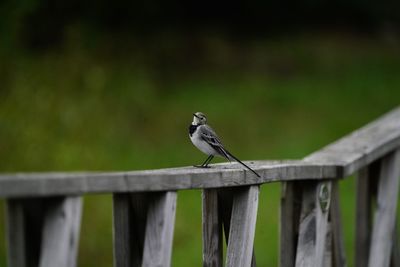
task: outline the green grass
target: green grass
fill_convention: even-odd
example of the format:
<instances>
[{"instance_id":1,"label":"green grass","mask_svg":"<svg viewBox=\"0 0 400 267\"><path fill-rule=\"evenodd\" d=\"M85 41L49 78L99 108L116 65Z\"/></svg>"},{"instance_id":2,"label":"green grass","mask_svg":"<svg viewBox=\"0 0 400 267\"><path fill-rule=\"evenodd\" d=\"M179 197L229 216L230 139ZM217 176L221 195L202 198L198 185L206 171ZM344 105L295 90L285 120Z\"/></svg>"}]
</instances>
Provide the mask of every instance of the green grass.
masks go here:
<instances>
[{"instance_id":1,"label":"green grass","mask_svg":"<svg viewBox=\"0 0 400 267\"><path fill-rule=\"evenodd\" d=\"M120 47L104 45L97 49L83 45L72 39L61 49L40 54L24 53L7 57L0 65L1 88L0 93L0 172L26 171L113 170L149 169L190 165L203 161L205 157L192 146L187 135L187 128L194 111L204 111L228 148L242 160L301 158L370 121L399 104L400 95L400 55L398 47L379 40L328 35L324 36L298 36L293 38L237 42L215 37L202 37L199 51L191 50L179 41L164 42L167 37L150 46L128 43ZM79 258L79 266L108 266L112 265L111 195L95 195L85 197ZM199 266L201 262L201 199L199 190L179 192L174 240L173 266ZM255 246L258 266L276 266L278 259L279 184L263 185L261 192ZM352 178L341 183L342 208L346 247L350 265L353 257L354 209L355 184ZM5 266L5 244L0 242L0 266ZM0 222L0 239L4 239L4 224Z\"/></svg>"}]
</instances>

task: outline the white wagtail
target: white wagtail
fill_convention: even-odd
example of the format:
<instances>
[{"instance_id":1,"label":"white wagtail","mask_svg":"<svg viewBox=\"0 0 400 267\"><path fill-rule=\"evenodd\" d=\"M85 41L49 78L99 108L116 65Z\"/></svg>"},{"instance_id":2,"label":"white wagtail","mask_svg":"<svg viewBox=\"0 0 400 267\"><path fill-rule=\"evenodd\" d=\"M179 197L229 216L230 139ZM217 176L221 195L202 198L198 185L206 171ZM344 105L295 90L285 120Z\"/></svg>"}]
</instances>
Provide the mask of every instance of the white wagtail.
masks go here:
<instances>
[{"instance_id":1,"label":"white wagtail","mask_svg":"<svg viewBox=\"0 0 400 267\"><path fill-rule=\"evenodd\" d=\"M224 148L219 138L215 132L210 126L206 124L207 120L205 115L200 112L194 113L193 121L189 128L189 135L192 142L199 150L208 155L208 157L203 164L199 166L197 165L194 167L207 168L214 156L220 156L229 160L229 161L233 160L236 161L252 172L257 176L260 177L260 175L229 152Z\"/></svg>"}]
</instances>

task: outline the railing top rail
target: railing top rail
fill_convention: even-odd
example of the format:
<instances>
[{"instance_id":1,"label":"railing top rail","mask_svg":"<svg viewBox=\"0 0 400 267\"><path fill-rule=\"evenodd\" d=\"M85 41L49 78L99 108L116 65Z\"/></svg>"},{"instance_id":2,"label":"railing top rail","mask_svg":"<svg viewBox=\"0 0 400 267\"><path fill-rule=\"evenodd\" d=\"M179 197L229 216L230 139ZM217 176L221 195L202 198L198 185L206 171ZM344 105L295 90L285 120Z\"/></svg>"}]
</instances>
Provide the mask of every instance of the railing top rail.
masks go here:
<instances>
[{"instance_id":1,"label":"railing top rail","mask_svg":"<svg viewBox=\"0 0 400 267\"><path fill-rule=\"evenodd\" d=\"M228 163L214 164L212 168L202 169L191 167L174 168L154 170L119 172L59 173L49 173L13 174L0 176L0 197L28 196L63 195L90 193L123 192L156 191L190 189L211 188L258 184L270 182L300 179L309 179L338 178L337 167L300 161L255 161L247 163L261 174L261 178L245 170L239 165L235 163Z\"/></svg>"},{"instance_id":2,"label":"railing top rail","mask_svg":"<svg viewBox=\"0 0 400 267\"><path fill-rule=\"evenodd\" d=\"M250 172L245 171L238 164L215 164L211 169L201 169L189 167L123 172L111 172L27 173L5 174L0 175L0 197L20 197L66 195L92 193L155 191L208 188L226 187L257 184L279 181L310 179L328 179L341 178L350 174L400 146L400 107L399 107L360 129L301 160L287 161L263 161L245 162L261 174L261 178L257 177Z\"/></svg>"},{"instance_id":3,"label":"railing top rail","mask_svg":"<svg viewBox=\"0 0 400 267\"><path fill-rule=\"evenodd\" d=\"M342 166L342 176L347 176L352 174L356 171L400 146L400 107L397 108L389 112L361 128L355 131L331 144L311 154L304 159L306 161L317 162L324 164L332 164Z\"/></svg>"}]
</instances>

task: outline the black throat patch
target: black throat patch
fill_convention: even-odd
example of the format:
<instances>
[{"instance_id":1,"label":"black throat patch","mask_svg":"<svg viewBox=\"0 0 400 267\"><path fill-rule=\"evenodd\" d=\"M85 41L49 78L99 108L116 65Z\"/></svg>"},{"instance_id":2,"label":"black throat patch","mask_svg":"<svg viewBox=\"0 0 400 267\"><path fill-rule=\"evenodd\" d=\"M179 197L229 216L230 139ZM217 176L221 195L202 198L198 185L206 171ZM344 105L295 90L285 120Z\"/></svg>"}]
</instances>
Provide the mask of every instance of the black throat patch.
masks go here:
<instances>
[{"instance_id":1,"label":"black throat patch","mask_svg":"<svg viewBox=\"0 0 400 267\"><path fill-rule=\"evenodd\" d=\"M194 133L199 125L192 125L192 123L189 127L189 134L191 138L193 134Z\"/></svg>"}]
</instances>

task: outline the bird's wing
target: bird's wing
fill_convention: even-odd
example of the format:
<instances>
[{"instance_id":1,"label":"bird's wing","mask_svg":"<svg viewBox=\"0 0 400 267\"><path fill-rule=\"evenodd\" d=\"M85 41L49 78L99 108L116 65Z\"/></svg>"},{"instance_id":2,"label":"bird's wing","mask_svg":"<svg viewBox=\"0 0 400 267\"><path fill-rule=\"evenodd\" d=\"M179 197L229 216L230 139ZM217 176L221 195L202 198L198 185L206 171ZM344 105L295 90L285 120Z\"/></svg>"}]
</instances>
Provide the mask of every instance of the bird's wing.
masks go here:
<instances>
[{"instance_id":1,"label":"bird's wing","mask_svg":"<svg viewBox=\"0 0 400 267\"><path fill-rule=\"evenodd\" d=\"M233 155L224 148L216 133L215 132L210 126L206 125L200 125L198 129L200 135L202 139L215 149L220 155L224 157L230 161L232 160L236 161L245 167L252 172L257 176L260 177L260 175Z\"/></svg>"},{"instance_id":2,"label":"bird's wing","mask_svg":"<svg viewBox=\"0 0 400 267\"><path fill-rule=\"evenodd\" d=\"M210 126L206 125L200 125L198 129L200 135L202 139L215 149L220 155L224 157L230 161L232 160L236 161L245 167L256 175L256 176L260 177L260 175L244 163L234 156L224 148L216 133L215 132Z\"/></svg>"},{"instance_id":3,"label":"bird's wing","mask_svg":"<svg viewBox=\"0 0 400 267\"><path fill-rule=\"evenodd\" d=\"M199 128L199 133L202 139L215 149L219 154L229 160L231 160L229 156L229 152L226 151L221 142L219 138L215 132L210 126L206 125L201 125Z\"/></svg>"}]
</instances>

